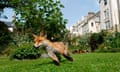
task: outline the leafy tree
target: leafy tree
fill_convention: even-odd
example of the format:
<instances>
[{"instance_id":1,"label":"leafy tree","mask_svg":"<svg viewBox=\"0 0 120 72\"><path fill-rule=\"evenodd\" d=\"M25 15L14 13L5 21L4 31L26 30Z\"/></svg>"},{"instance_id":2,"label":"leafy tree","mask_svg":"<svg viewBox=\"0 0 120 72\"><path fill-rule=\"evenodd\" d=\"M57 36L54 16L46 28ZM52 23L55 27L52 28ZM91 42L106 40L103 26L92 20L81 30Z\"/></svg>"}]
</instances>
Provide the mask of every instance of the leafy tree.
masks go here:
<instances>
[{"instance_id":1,"label":"leafy tree","mask_svg":"<svg viewBox=\"0 0 120 72\"><path fill-rule=\"evenodd\" d=\"M11 3L14 8L16 12L16 16L19 15L21 16L16 18L16 24L18 28L19 26L19 28L18 32L19 30L22 34L31 33L36 33L34 32L39 33L41 31L45 32L50 40L56 41L57 40L61 40L60 37L61 39L66 30L65 26L67 21L67 20L63 18L63 15L61 11L62 10L60 9L65 7L61 4L60 0L11 0Z\"/></svg>"},{"instance_id":2,"label":"leafy tree","mask_svg":"<svg viewBox=\"0 0 120 72\"><path fill-rule=\"evenodd\" d=\"M2 9L6 7L11 7L11 6L9 2L11 0L0 0L0 9Z\"/></svg>"},{"instance_id":3,"label":"leafy tree","mask_svg":"<svg viewBox=\"0 0 120 72\"><path fill-rule=\"evenodd\" d=\"M7 25L2 22L0 22L0 52L4 50L8 45L11 39L10 33L8 29Z\"/></svg>"},{"instance_id":4,"label":"leafy tree","mask_svg":"<svg viewBox=\"0 0 120 72\"><path fill-rule=\"evenodd\" d=\"M6 25L2 22L0 20L0 53L5 49L7 45L10 41L11 37L10 39L10 36L7 25ZM0 18L2 18L1 14L4 8L7 7L8 7L7 0L0 0ZM6 18L8 17L4 16L2 17Z\"/></svg>"}]
</instances>

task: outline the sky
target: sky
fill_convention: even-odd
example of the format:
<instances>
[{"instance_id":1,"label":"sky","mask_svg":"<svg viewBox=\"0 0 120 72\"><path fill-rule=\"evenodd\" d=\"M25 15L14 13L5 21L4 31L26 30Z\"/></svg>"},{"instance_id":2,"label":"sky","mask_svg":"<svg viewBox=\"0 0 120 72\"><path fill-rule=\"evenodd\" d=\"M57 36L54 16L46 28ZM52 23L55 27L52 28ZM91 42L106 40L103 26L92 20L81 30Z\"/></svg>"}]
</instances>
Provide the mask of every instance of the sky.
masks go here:
<instances>
[{"instance_id":1,"label":"sky","mask_svg":"<svg viewBox=\"0 0 120 72\"><path fill-rule=\"evenodd\" d=\"M90 12L98 12L99 10L99 0L61 0L62 4L66 7L62 9L63 15L64 18L67 19L68 19L67 27L69 30L69 27L75 25L78 21L79 20L83 17L87 15L89 11Z\"/></svg>"},{"instance_id":2,"label":"sky","mask_svg":"<svg viewBox=\"0 0 120 72\"><path fill-rule=\"evenodd\" d=\"M0 19L1 21L5 21L10 22L12 21L12 16L14 16L14 12L12 8L4 8L2 15L3 17L4 15L8 17L7 19L1 18Z\"/></svg>"},{"instance_id":3,"label":"sky","mask_svg":"<svg viewBox=\"0 0 120 72\"><path fill-rule=\"evenodd\" d=\"M82 17L87 15L89 11L90 12L95 12L99 11L99 2L98 1L100 0L61 0L61 3L66 7L62 9L63 17L66 19L68 19L68 22L66 26L68 30L70 27L71 26L72 26L77 23L77 21L81 19ZM4 11L3 15L4 15L8 16L8 20L7 18L6 21L11 21L12 19L12 15L13 17L14 13L12 9L5 8L7 9L4 9ZM0 19L0 20L4 20L6 19Z\"/></svg>"}]
</instances>

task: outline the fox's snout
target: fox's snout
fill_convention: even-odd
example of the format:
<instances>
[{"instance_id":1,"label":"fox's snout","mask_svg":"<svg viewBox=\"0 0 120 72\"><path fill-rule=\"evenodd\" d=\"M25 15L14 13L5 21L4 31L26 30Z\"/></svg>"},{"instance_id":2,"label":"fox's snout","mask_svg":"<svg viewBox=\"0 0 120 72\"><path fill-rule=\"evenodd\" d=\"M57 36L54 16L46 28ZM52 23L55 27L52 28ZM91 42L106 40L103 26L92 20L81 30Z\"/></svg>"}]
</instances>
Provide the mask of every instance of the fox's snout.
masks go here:
<instances>
[{"instance_id":1,"label":"fox's snout","mask_svg":"<svg viewBox=\"0 0 120 72\"><path fill-rule=\"evenodd\" d=\"M33 44L33 48L40 48L38 47L37 47L34 45Z\"/></svg>"},{"instance_id":2,"label":"fox's snout","mask_svg":"<svg viewBox=\"0 0 120 72\"><path fill-rule=\"evenodd\" d=\"M35 48L39 48L40 45L36 44L34 44L33 47Z\"/></svg>"}]
</instances>

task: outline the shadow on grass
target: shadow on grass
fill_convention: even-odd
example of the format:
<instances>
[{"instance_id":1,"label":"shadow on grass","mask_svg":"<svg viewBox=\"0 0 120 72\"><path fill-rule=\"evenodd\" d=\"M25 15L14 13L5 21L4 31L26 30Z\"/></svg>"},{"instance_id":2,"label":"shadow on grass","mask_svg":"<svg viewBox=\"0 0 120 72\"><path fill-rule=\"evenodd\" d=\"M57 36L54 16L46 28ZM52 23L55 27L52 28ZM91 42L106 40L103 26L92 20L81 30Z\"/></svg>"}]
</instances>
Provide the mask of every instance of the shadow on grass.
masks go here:
<instances>
[{"instance_id":1,"label":"shadow on grass","mask_svg":"<svg viewBox=\"0 0 120 72\"><path fill-rule=\"evenodd\" d=\"M53 64L53 62L46 62L38 64L37 63L38 66L45 65Z\"/></svg>"},{"instance_id":2,"label":"shadow on grass","mask_svg":"<svg viewBox=\"0 0 120 72\"><path fill-rule=\"evenodd\" d=\"M39 64L34 65L37 67L48 65L52 65L50 64L55 65L53 61L49 61L51 62L43 62ZM65 64L68 60L62 60L61 59L60 64Z\"/></svg>"}]
</instances>

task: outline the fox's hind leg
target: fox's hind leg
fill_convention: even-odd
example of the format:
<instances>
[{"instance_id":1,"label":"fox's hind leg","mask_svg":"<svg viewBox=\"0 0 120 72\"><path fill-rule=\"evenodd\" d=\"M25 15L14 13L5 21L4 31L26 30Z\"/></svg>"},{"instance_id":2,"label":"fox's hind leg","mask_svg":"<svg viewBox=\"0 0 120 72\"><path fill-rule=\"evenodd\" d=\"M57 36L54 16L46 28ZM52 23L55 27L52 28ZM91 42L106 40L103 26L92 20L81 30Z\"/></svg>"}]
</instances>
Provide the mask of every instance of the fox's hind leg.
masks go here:
<instances>
[{"instance_id":1,"label":"fox's hind leg","mask_svg":"<svg viewBox=\"0 0 120 72\"><path fill-rule=\"evenodd\" d=\"M60 64L58 59L56 55L52 52L48 52L48 54L55 64L56 65L58 65L59 67Z\"/></svg>"},{"instance_id":2,"label":"fox's hind leg","mask_svg":"<svg viewBox=\"0 0 120 72\"><path fill-rule=\"evenodd\" d=\"M63 56L70 61L73 61L73 58L72 58L67 50L65 50Z\"/></svg>"},{"instance_id":3,"label":"fox's hind leg","mask_svg":"<svg viewBox=\"0 0 120 72\"><path fill-rule=\"evenodd\" d=\"M71 57L69 53L65 54L63 54L64 57L70 61L73 61L73 58Z\"/></svg>"}]
</instances>

